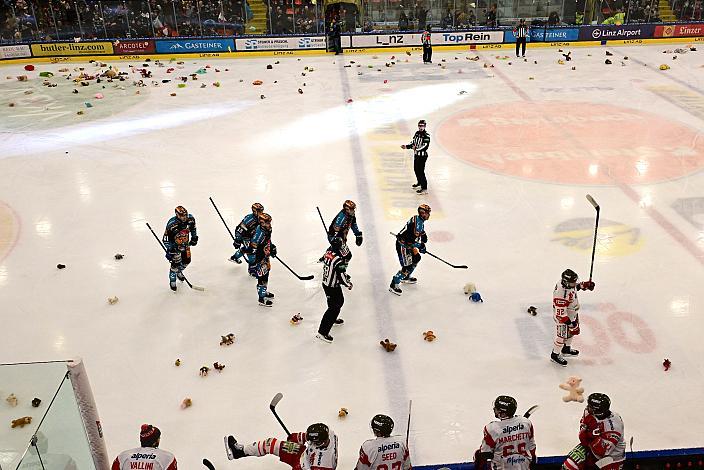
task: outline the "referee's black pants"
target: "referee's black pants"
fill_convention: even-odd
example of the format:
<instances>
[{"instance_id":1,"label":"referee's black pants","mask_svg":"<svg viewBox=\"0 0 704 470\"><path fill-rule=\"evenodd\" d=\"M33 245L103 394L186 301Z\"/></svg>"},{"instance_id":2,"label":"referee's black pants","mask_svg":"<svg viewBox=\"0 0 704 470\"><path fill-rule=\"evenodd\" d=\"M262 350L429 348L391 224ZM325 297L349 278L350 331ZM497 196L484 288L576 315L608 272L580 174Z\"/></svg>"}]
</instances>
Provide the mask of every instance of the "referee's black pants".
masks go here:
<instances>
[{"instance_id":1,"label":"referee's black pants","mask_svg":"<svg viewBox=\"0 0 704 470\"><path fill-rule=\"evenodd\" d=\"M428 156L418 156L414 157L414 171L416 176L417 182L420 186L421 189L427 190L428 184L425 174L425 167Z\"/></svg>"},{"instance_id":2,"label":"referee's black pants","mask_svg":"<svg viewBox=\"0 0 704 470\"><path fill-rule=\"evenodd\" d=\"M527 39L525 38L517 38L516 41L516 56L519 57L519 48L523 47L522 48L522 55L525 56L526 46Z\"/></svg>"},{"instance_id":3,"label":"referee's black pants","mask_svg":"<svg viewBox=\"0 0 704 470\"><path fill-rule=\"evenodd\" d=\"M423 62L426 63L431 63L432 61L432 46L430 45L425 45L424 43L423 48Z\"/></svg>"},{"instance_id":4,"label":"referee's black pants","mask_svg":"<svg viewBox=\"0 0 704 470\"><path fill-rule=\"evenodd\" d=\"M344 303L344 298L341 286L335 287L330 287L323 284L323 288L326 295L328 307L323 316L318 331L319 334L325 335L329 334L333 325L337 319Z\"/></svg>"}]
</instances>

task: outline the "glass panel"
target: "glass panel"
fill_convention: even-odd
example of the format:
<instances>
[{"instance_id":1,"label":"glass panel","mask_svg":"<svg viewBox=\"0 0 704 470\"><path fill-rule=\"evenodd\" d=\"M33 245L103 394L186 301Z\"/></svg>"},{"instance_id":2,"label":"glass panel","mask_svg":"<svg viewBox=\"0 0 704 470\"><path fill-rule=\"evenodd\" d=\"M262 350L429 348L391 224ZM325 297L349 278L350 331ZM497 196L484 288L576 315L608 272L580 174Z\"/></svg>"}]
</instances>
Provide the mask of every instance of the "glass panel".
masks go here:
<instances>
[{"instance_id":1,"label":"glass panel","mask_svg":"<svg viewBox=\"0 0 704 470\"><path fill-rule=\"evenodd\" d=\"M4 469L16 469L22 456L28 448L31 439L66 373L66 364L62 363L0 365L0 399L2 403L0 409L0 467ZM13 428L9 425L13 421L27 416L32 418L31 423ZM17 398L17 405L13 406L5 401L11 393ZM31 403L34 398L38 398L42 401L38 407L33 407Z\"/></svg>"},{"instance_id":2,"label":"glass panel","mask_svg":"<svg viewBox=\"0 0 704 470\"><path fill-rule=\"evenodd\" d=\"M98 4L99 11L102 11L102 17L104 21L104 33L109 38L123 38L127 37L128 25L126 13L128 12L123 1L119 0L100 0Z\"/></svg>"},{"instance_id":3,"label":"glass panel","mask_svg":"<svg viewBox=\"0 0 704 470\"><path fill-rule=\"evenodd\" d=\"M70 381L67 374L61 385L58 393L46 416L36 432L36 437L28 453L17 468L17 470L32 470L44 468L48 470L66 470L91 469L95 468L84 427Z\"/></svg>"}]
</instances>

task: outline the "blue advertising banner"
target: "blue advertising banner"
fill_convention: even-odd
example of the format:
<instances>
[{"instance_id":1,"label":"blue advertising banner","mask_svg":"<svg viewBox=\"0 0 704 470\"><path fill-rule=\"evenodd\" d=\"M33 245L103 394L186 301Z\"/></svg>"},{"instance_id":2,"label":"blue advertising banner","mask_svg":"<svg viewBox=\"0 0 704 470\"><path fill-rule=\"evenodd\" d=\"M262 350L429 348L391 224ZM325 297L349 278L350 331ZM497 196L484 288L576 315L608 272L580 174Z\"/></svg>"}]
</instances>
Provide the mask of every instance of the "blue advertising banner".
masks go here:
<instances>
[{"instance_id":1,"label":"blue advertising banner","mask_svg":"<svg viewBox=\"0 0 704 470\"><path fill-rule=\"evenodd\" d=\"M651 24L642 24L638 25L611 25L581 26L579 40L588 40L595 41L620 40L639 39L652 38L655 30L655 26Z\"/></svg>"},{"instance_id":2,"label":"blue advertising banner","mask_svg":"<svg viewBox=\"0 0 704 470\"><path fill-rule=\"evenodd\" d=\"M579 28L554 28L534 27L535 28L530 28L527 42L562 42L575 41L579 39ZM506 30L504 36L504 43L515 43L516 39L512 30Z\"/></svg>"},{"instance_id":3,"label":"blue advertising banner","mask_svg":"<svg viewBox=\"0 0 704 470\"><path fill-rule=\"evenodd\" d=\"M156 40L156 53L188 53L211 52L234 52L235 48L233 39L182 39L178 40Z\"/></svg>"}]
</instances>

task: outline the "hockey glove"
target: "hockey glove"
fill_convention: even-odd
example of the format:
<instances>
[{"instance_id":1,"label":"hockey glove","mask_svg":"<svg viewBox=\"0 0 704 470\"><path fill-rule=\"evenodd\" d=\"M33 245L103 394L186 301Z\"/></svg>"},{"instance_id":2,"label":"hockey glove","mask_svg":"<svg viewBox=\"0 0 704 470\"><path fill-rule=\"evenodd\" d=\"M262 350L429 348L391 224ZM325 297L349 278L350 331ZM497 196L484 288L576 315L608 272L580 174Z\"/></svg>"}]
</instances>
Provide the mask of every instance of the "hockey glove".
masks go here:
<instances>
[{"instance_id":1,"label":"hockey glove","mask_svg":"<svg viewBox=\"0 0 704 470\"><path fill-rule=\"evenodd\" d=\"M242 240L237 238L234 239L233 245L235 249L239 249L242 245Z\"/></svg>"},{"instance_id":2,"label":"hockey glove","mask_svg":"<svg viewBox=\"0 0 704 470\"><path fill-rule=\"evenodd\" d=\"M425 243L422 242L419 247L419 252L424 254L425 252L426 254L426 247Z\"/></svg>"},{"instance_id":3,"label":"hockey glove","mask_svg":"<svg viewBox=\"0 0 704 470\"><path fill-rule=\"evenodd\" d=\"M427 243L428 239L426 232L425 234L424 232L421 236L421 242L423 243Z\"/></svg>"},{"instance_id":4,"label":"hockey glove","mask_svg":"<svg viewBox=\"0 0 704 470\"><path fill-rule=\"evenodd\" d=\"M198 238L199 239L197 235L193 235L191 239L189 244L191 245L189 246L196 246L198 242Z\"/></svg>"},{"instance_id":5,"label":"hockey glove","mask_svg":"<svg viewBox=\"0 0 704 470\"><path fill-rule=\"evenodd\" d=\"M404 144L402 145L401 146L402 149L406 149L408 147Z\"/></svg>"},{"instance_id":6,"label":"hockey glove","mask_svg":"<svg viewBox=\"0 0 704 470\"><path fill-rule=\"evenodd\" d=\"M275 258L277 253L277 251L276 246L272 244L270 250L270 256Z\"/></svg>"},{"instance_id":7,"label":"hockey glove","mask_svg":"<svg viewBox=\"0 0 704 470\"><path fill-rule=\"evenodd\" d=\"M166 257L168 260L174 264L180 264L182 260L182 256L180 252L167 252Z\"/></svg>"},{"instance_id":8,"label":"hockey glove","mask_svg":"<svg viewBox=\"0 0 704 470\"><path fill-rule=\"evenodd\" d=\"M584 281L579 284L579 288L582 290L588 290L593 291L595 287L595 283L592 281Z\"/></svg>"},{"instance_id":9,"label":"hockey glove","mask_svg":"<svg viewBox=\"0 0 704 470\"><path fill-rule=\"evenodd\" d=\"M363 236L361 232L358 236L357 234L356 237L355 243L358 247L362 245L363 241Z\"/></svg>"}]
</instances>

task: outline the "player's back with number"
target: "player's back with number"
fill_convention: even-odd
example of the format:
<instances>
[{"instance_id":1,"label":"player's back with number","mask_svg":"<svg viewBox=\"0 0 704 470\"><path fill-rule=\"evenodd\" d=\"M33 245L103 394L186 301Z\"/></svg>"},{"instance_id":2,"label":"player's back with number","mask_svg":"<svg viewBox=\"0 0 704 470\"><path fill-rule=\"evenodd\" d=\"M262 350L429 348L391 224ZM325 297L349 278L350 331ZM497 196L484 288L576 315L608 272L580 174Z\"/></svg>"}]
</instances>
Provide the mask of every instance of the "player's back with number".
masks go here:
<instances>
[{"instance_id":1,"label":"player's back with number","mask_svg":"<svg viewBox=\"0 0 704 470\"><path fill-rule=\"evenodd\" d=\"M412 468L408 450L402 436L390 436L388 437L379 437L365 441L360 448L360 456L357 465L356 470L409 470Z\"/></svg>"},{"instance_id":2,"label":"player's back with number","mask_svg":"<svg viewBox=\"0 0 704 470\"><path fill-rule=\"evenodd\" d=\"M484 438L481 451L493 450L492 469L515 469L528 470L536 448L533 427L529 419L519 416L513 416L512 418L493 421L484 428Z\"/></svg>"}]
</instances>

